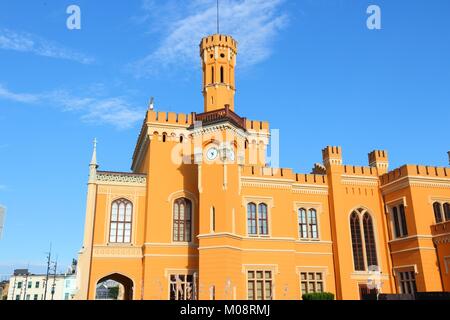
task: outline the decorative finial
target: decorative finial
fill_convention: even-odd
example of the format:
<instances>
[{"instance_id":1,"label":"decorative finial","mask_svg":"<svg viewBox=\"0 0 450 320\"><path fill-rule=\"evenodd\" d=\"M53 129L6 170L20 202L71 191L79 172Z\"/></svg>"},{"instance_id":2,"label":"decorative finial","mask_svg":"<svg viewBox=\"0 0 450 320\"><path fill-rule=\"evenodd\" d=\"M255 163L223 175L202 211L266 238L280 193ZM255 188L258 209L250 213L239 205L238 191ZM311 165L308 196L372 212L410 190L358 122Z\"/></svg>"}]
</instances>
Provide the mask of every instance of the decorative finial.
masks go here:
<instances>
[{"instance_id":1,"label":"decorative finial","mask_svg":"<svg viewBox=\"0 0 450 320\"><path fill-rule=\"evenodd\" d=\"M149 104L149 110L154 110L154 97L151 97Z\"/></svg>"}]
</instances>

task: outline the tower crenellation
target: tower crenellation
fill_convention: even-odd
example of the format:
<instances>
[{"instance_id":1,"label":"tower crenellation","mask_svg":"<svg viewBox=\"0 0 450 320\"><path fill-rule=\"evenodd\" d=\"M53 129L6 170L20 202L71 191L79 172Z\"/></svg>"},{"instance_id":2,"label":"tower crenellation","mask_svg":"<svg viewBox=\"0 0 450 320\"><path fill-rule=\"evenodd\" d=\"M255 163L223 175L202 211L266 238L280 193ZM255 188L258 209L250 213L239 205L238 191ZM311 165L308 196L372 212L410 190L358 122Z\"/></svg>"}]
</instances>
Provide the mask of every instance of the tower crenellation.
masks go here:
<instances>
[{"instance_id":1,"label":"tower crenellation","mask_svg":"<svg viewBox=\"0 0 450 320\"><path fill-rule=\"evenodd\" d=\"M389 163L388 158L388 152L384 150L374 150L368 154L369 166L372 167L377 168L379 175L380 175L384 174L388 172Z\"/></svg>"},{"instance_id":2,"label":"tower crenellation","mask_svg":"<svg viewBox=\"0 0 450 320\"><path fill-rule=\"evenodd\" d=\"M237 42L231 36L225 35L217 34L203 38L200 44L200 55L202 59L203 80L204 112L224 109L227 105L231 111L234 111L235 81L235 72L237 49Z\"/></svg>"},{"instance_id":3,"label":"tower crenellation","mask_svg":"<svg viewBox=\"0 0 450 320\"><path fill-rule=\"evenodd\" d=\"M342 148L339 146L328 146L322 150L323 162L325 166L338 165L342 165Z\"/></svg>"}]
</instances>

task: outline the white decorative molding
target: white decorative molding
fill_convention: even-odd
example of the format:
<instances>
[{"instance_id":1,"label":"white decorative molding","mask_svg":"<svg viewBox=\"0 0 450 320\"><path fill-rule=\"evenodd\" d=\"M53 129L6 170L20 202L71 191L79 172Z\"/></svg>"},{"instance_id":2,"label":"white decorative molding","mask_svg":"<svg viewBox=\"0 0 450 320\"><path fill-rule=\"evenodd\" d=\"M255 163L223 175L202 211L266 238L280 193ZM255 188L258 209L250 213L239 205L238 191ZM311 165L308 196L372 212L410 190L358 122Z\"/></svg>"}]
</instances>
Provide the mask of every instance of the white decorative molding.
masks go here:
<instances>
[{"instance_id":1,"label":"white decorative molding","mask_svg":"<svg viewBox=\"0 0 450 320\"><path fill-rule=\"evenodd\" d=\"M450 188L450 178L431 177L417 176L406 176L399 179L386 184L381 186L382 194L384 195L408 187L414 187L435 188L443 188L447 189Z\"/></svg>"},{"instance_id":2,"label":"white decorative molding","mask_svg":"<svg viewBox=\"0 0 450 320\"><path fill-rule=\"evenodd\" d=\"M298 184L294 183L292 189L293 193L307 194L328 195L328 186L326 185L306 184Z\"/></svg>"},{"instance_id":3,"label":"white decorative molding","mask_svg":"<svg viewBox=\"0 0 450 320\"><path fill-rule=\"evenodd\" d=\"M125 246L94 246L93 251L93 257L96 258L142 258L143 256L141 247Z\"/></svg>"},{"instance_id":4,"label":"white decorative molding","mask_svg":"<svg viewBox=\"0 0 450 320\"><path fill-rule=\"evenodd\" d=\"M341 176L341 184L345 185L360 186L368 186L377 187L379 184L379 178L375 176L350 175L344 174L342 175Z\"/></svg>"},{"instance_id":5,"label":"white decorative molding","mask_svg":"<svg viewBox=\"0 0 450 320\"><path fill-rule=\"evenodd\" d=\"M102 184L122 185L139 186L145 186L147 180L146 175L142 174L127 173L113 172L109 172L97 171L97 183Z\"/></svg>"}]
</instances>

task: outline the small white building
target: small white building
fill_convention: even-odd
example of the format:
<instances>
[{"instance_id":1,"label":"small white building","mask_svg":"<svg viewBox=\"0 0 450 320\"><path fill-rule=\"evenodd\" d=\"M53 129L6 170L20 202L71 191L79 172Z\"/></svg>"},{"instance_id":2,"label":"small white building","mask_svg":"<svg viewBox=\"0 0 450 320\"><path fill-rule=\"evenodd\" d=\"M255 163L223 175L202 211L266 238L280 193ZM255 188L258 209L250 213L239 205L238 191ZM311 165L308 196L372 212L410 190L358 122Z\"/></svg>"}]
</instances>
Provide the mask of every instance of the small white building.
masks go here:
<instances>
[{"instance_id":1,"label":"small white building","mask_svg":"<svg viewBox=\"0 0 450 320\"><path fill-rule=\"evenodd\" d=\"M46 281L46 275L38 274L30 274L27 269L19 269L14 272L13 276L11 276L7 300L72 300L76 287L76 274L59 274L55 276L51 275L48 276L48 281Z\"/></svg>"}]
</instances>

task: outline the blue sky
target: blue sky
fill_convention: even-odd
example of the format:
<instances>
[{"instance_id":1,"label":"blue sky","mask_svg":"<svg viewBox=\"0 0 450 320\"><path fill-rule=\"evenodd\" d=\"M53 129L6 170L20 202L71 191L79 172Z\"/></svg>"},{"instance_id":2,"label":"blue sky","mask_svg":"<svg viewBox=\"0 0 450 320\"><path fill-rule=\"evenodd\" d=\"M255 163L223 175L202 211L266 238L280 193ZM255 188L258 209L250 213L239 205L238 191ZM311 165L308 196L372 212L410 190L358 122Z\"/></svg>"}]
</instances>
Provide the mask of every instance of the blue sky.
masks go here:
<instances>
[{"instance_id":1,"label":"blue sky","mask_svg":"<svg viewBox=\"0 0 450 320\"><path fill-rule=\"evenodd\" d=\"M93 137L98 138L98 159L102 170L129 171L134 146L149 98L155 96L157 110L183 112L202 111L201 78L198 45L201 37L215 32L215 0L145 0L125 1L49 0L45 1L5 0L0 3L0 203L7 207L6 225L0 244L0 276L27 265L36 273L44 270L45 254L51 241L63 270L75 258L82 242L87 177ZM236 113L249 118L270 121L272 128L280 129L281 166L308 173L315 162L321 162L321 149L327 145L342 145L345 164L367 165L367 153L377 148L389 150L391 169L406 163L446 166L449 147L450 91L450 28L448 24L449 0L382 1L377 0L222 0L221 32L233 35L239 42L237 81ZM379 5L382 11L382 30L368 30L366 9L371 4ZM71 3L81 7L81 30L68 30L66 9Z\"/></svg>"}]
</instances>

